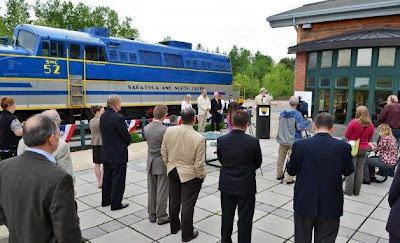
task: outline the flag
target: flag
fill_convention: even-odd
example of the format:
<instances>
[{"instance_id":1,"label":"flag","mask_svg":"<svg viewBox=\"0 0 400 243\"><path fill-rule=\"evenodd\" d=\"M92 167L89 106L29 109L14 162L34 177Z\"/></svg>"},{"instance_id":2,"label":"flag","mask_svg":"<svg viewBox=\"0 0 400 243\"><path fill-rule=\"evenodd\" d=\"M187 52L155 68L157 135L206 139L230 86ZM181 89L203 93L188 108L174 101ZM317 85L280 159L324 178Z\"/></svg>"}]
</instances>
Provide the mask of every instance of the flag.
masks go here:
<instances>
[{"instance_id":1,"label":"flag","mask_svg":"<svg viewBox=\"0 0 400 243\"><path fill-rule=\"evenodd\" d=\"M60 125L60 133L61 139L68 143L72 136L76 128L76 125L74 124L68 124L66 125Z\"/></svg>"},{"instance_id":2,"label":"flag","mask_svg":"<svg viewBox=\"0 0 400 243\"><path fill-rule=\"evenodd\" d=\"M126 121L127 128L130 133L135 132L135 131L137 128L140 122L140 120L126 120L125 123Z\"/></svg>"}]
</instances>

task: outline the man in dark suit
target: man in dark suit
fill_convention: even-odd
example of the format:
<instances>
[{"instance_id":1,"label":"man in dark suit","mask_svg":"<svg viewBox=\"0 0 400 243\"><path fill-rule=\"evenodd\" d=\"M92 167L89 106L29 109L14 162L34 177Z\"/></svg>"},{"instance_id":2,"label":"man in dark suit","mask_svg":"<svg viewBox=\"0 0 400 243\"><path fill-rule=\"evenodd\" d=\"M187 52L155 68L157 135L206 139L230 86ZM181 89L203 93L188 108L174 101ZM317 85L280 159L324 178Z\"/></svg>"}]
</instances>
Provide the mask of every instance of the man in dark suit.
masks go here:
<instances>
[{"instance_id":1,"label":"man in dark suit","mask_svg":"<svg viewBox=\"0 0 400 243\"><path fill-rule=\"evenodd\" d=\"M400 241L400 233L399 229L400 221L400 169L396 169L396 174L391 185L388 200L391 209L390 212L386 227L386 229L389 233L389 242L392 243L399 243Z\"/></svg>"},{"instance_id":2,"label":"man in dark suit","mask_svg":"<svg viewBox=\"0 0 400 243\"><path fill-rule=\"evenodd\" d=\"M121 109L121 98L117 95L109 95L107 102L107 109L100 118L100 127L103 143L101 151L101 156L104 169L102 191L102 206L105 207L111 205L111 210L118 210L126 207L130 204L126 203L122 204L122 201L125 188L126 171L128 158L128 152L127 148L130 143L131 139L129 132L128 132L124 117L118 113Z\"/></svg>"},{"instance_id":3,"label":"man in dark suit","mask_svg":"<svg viewBox=\"0 0 400 243\"><path fill-rule=\"evenodd\" d=\"M255 206L256 182L256 170L262 165L262 155L259 140L246 134L247 126L249 118L248 113L244 111L237 111L233 117L233 131L225 136L218 138L217 143L217 155L222 167L220 171L219 189L221 192L222 219L221 235L223 243L227 242L232 243L231 237L233 227L233 223L236 207L238 206L239 215L238 228L238 243L244 243L251 242L252 224Z\"/></svg>"},{"instance_id":4,"label":"man in dark suit","mask_svg":"<svg viewBox=\"0 0 400 243\"><path fill-rule=\"evenodd\" d=\"M316 118L313 127L315 135L312 138L296 141L293 146L290 161L287 165L287 173L292 176L297 176L294 193L294 201L295 243L311 243L313 228L314 230L314 242L335 242L339 228L340 218L343 214L343 202L342 175L347 176L354 172L351 153L351 145L332 137L334 118L328 113L322 112Z\"/></svg>"},{"instance_id":5,"label":"man in dark suit","mask_svg":"<svg viewBox=\"0 0 400 243\"><path fill-rule=\"evenodd\" d=\"M211 111L210 111L212 116L211 127L211 131L215 131L215 125L217 131L220 131L221 116L222 110L223 109L221 100L219 98L219 94L218 92L214 92L214 99L211 100Z\"/></svg>"},{"instance_id":6,"label":"man in dark suit","mask_svg":"<svg viewBox=\"0 0 400 243\"><path fill-rule=\"evenodd\" d=\"M168 190L169 192L167 170L161 154L161 148L164 134L167 129L167 127L163 125L163 122L166 118L168 109L166 105L159 104L155 106L153 111L154 119L151 123L145 126L144 130L148 146L147 167L147 178L148 200L148 207L149 219L152 224L156 222L160 225L165 224L170 222L167 211Z\"/></svg>"},{"instance_id":7,"label":"man in dark suit","mask_svg":"<svg viewBox=\"0 0 400 243\"><path fill-rule=\"evenodd\" d=\"M67 242L82 242L80 227L75 205L73 183L72 177L63 169L57 165L52 153L57 150L60 133L59 129L52 119L43 115L36 115L26 120L23 130L23 139L28 148L19 156L5 160L0 163L0 223L5 224L10 232L9 242Z\"/></svg>"}]
</instances>

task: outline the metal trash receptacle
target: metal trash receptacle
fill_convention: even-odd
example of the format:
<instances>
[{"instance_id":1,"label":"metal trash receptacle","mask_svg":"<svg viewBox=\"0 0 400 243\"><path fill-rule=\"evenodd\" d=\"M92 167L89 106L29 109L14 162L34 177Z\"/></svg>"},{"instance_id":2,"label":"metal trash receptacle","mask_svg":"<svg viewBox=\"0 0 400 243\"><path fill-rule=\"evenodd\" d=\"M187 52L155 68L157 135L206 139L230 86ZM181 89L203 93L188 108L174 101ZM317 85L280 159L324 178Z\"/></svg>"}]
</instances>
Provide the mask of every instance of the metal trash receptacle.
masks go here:
<instances>
[{"instance_id":1,"label":"metal trash receptacle","mask_svg":"<svg viewBox=\"0 0 400 243\"><path fill-rule=\"evenodd\" d=\"M269 139L270 137L270 131L271 113L271 109L270 105L261 105L261 104L257 106L256 115L256 137L260 139Z\"/></svg>"}]
</instances>

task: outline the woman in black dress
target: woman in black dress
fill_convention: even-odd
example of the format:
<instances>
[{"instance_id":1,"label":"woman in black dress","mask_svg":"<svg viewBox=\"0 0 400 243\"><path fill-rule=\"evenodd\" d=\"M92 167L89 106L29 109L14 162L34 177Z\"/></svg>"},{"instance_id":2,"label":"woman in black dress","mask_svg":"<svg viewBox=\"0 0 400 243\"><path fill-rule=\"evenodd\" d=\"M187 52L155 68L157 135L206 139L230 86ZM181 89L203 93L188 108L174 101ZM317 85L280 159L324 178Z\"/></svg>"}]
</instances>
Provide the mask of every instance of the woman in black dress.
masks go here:
<instances>
[{"instance_id":1,"label":"woman in black dress","mask_svg":"<svg viewBox=\"0 0 400 243\"><path fill-rule=\"evenodd\" d=\"M89 125L91 133L91 144L93 147L93 161L95 165L94 169L98 184L98 188L102 188L102 183L103 171L101 167L102 162L101 159L101 152L102 140L100 128L100 118L104 111L103 107L99 105L93 105L91 108L92 112L95 116L90 120Z\"/></svg>"}]
</instances>

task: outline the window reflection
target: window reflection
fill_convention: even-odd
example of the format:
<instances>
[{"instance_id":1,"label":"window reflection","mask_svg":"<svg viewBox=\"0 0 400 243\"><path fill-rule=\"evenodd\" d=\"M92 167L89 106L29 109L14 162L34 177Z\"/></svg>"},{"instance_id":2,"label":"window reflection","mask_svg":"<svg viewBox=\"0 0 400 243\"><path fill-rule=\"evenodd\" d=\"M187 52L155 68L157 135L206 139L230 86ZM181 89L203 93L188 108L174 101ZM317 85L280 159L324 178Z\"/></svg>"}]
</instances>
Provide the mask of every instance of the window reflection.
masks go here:
<instances>
[{"instance_id":1,"label":"window reflection","mask_svg":"<svg viewBox=\"0 0 400 243\"><path fill-rule=\"evenodd\" d=\"M367 104L368 104L369 91L367 90L354 90L353 97L353 103L352 114L352 118L354 118L355 114L356 108L361 105L368 106Z\"/></svg>"},{"instance_id":2,"label":"window reflection","mask_svg":"<svg viewBox=\"0 0 400 243\"><path fill-rule=\"evenodd\" d=\"M318 113L323 112L329 112L330 93L330 90L319 90L318 97L318 104L319 108L318 109Z\"/></svg>"},{"instance_id":3,"label":"window reflection","mask_svg":"<svg viewBox=\"0 0 400 243\"><path fill-rule=\"evenodd\" d=\"M344 124L346 120L346 114L348 99L348 91L346 90L335 90L334 93L334 117L335 123L342 124Z\"/></svg>"}]
</instances>

